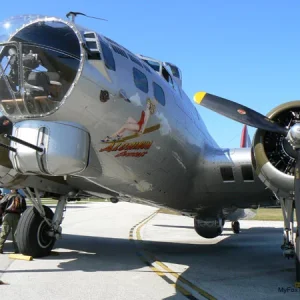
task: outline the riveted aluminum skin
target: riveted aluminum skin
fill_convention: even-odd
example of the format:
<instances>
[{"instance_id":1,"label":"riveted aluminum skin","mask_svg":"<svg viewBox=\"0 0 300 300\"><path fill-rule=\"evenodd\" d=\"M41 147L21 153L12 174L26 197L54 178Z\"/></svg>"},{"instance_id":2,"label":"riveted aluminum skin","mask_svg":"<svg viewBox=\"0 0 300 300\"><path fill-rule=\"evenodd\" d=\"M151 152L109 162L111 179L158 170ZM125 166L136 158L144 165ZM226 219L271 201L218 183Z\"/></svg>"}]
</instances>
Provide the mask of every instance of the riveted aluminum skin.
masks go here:
<instances>
[{"instance_id":1,"label":"riveted aluminum skin","mask_svg":"<svg viewBox=\"0 0 300 300\"><path fill-rule=\"evenodd\" d=\"M89 58L83 44L84 29L71 22L57 18L46 18L39 17L31 21L33 25L37 22L45 21L68 25L75 32L80 48L80 55L74 58L78 64L76 76L64 96L54 109L44 113L28 116L17 115L7 116L12 118L16 126L26 118L34 124L34 143L39 145L37 124L41 121L53 123L70 122L82 125L90 137L89 158L88 164L84 168L82 157L73 157L70 166L61 167L55 163L54 158L58 158L62 163L64 155L58 157L54 146L52 149L54 167L49 167L44 159L38 158L27 149L20 147L18 151L22 150L23 160L10 156L15 168L21 172L32 172L36 174L55 174L68 175L66 181L70 186L85 192L97 195L105 192L149 204L168 207L189 213L194 213L206 207L215 213L224 210L232 212L236 207L244 207L268 197L265 187L256 177L251 181L242 179L241 165L251 167L251 157L250 148L241 150L229 149L221 149L209 134L204 123L194 105L182 89L176 91L166 79L150 68L144 68L145 63L123 47L123 51L135 58L138 63L114 52L107 38L97 33L100 41L108 43L116 64L116 70L107 69L103 60L95 60ZM157 130L133 137L131 140L107 144L102 140L122 128L128 119L138 120L145 109L149 100L155 104L155 110L146 126ZM141 91L135 84L133 74L134 69L138 70L146 76L148 83L148 92ZM50 132L49 137L55 141L64 143L62 153L73 156L70 147L59 130L54 129L56 137ZM220 166L229 166L233 168L234 178L233 182L224 182L220 173ZM164 90L165 104L156 101L153 88L154 81ZM109 98L106 102L100 100L101 91L108 93ZM20 135L27 141L31 140L26 134ZM30 26L26 23L18 32ZM63 136L69 135L67 129ZM77 134L77 142L81 139Z\"/></svg>"},{"instance_id":2,"label":"riveted aluminum skin","mask_svg":"<svg viewBox=\"0 0 300 300\"><path fill-rule=\"evenodd\" d=\"M89 145L90 141L88 132L80 125L68 122L55 122L31 120L18 122L13 129L13 136L36 146L44 148L44 152L40 154L35 150L13 141L11 142L11 146L15 148L17 152L10 152L10 157L14 168L23 174L43 174L56 176L61 175L77 174L83 171L86 167L88 163Z\"/></svg>"}]
</instances>

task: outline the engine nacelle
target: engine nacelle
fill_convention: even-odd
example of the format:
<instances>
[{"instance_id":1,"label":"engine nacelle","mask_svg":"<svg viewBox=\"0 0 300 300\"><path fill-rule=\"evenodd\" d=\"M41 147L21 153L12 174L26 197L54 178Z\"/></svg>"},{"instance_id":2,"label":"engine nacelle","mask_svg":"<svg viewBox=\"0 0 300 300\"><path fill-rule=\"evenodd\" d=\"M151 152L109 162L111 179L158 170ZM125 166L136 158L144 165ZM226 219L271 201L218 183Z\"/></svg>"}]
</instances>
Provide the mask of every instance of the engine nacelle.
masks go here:
<instances>
[{"instance_id":1,"label":"engine nacelle","mask_svg":"<svg viewBox=\"0 0 300 300\"><path fill-rule=\"evenodd\" d=\"M201 237L210 239L218 236L222 234L223 228L222 218L214 219L202 219L197 216L194 219L194 228L195 230Z\"/></svg>"},{"instance_id":2,"label":"engine nacelle","mask_svg":"<svg viewBox=\"0 0 300 300\"><path fill-rule=\"evenodd\" d=\"M294 193L294 176L297 153L288 142L285 137L278 133L265 131L258 129L254 135L252 151L252 162L258 176L268 188L269 188L279 196L286 197ZM295 124L300 122L300 101L292 101L278 106L268 113L267 117L277 123L289 128Z\"/></svg>"}]
</instances>

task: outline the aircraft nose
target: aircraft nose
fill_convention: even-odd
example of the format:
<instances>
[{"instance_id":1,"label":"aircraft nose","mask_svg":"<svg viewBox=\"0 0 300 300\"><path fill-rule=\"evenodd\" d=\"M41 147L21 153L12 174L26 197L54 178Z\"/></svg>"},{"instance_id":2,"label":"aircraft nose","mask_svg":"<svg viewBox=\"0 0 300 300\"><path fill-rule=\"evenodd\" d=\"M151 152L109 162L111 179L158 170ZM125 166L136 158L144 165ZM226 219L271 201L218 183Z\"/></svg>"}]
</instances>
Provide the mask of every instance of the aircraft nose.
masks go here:
<instances>
[{"instance_id":1,"label":"aircraft nose","mask_svg":"<svg viewBox=\"0 0 300 300\"><path fill-rule=\"evenodd\" d=\"M20 119L24 117L40 117L54 112L63 104L75 85L76 77L79 72L80 64L82 60L81 51L82 51L79 40L79 33L66 22L56 18L42 18L37 16L30 19L26 18L13 19L0 24L0 104L5 115Z\"/></svg>"}]
</instances>

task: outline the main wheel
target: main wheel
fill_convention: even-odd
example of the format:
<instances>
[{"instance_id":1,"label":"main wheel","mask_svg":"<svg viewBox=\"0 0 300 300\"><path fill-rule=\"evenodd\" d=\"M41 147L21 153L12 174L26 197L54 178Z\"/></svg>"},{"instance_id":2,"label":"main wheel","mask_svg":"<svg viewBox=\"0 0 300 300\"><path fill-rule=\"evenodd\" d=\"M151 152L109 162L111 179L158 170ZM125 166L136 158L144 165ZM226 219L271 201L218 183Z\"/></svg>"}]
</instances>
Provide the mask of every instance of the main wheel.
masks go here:
<instances>
[{"instance_id":1,"label":"main wheel","mask_svg":"<svg viewBox=\"0 0 300 300\"><path fill-rule=\"evenodd\" d=\"M216 237L222 234L223 228L221 224L222 224L222 221L220 219L216 219L204 220L196 216L194 219L194 228L195 230L198 234L199 235L204 238L211 239Z\"/></svg>"},{"instance_id":2,"label":"main wheel","mask_svg":"<svg viewBox=\"0 0 300 300\"><path fill-rule=\"evenodd\" d=\"M26 209L21 218L18 225L16 238L20 253L34 257L41 257L49 255L53 247L55 242L55 238L49 235L50 228L46 221L41 217L38 211L33 207L29 207L31 208ZM43 206L45 211L46 218L51 222L53 218L54 214L52 210L48 206Z\"/></svg>"},{"instance_id":3,"label":"main wheel","mask_svg":"<svg viewBox=\"0 0 300 300\"><path fill-rule=\"evenodd\" d=\"M234 221L236 222L232 222L232 229L235 234L238 234L240 231L240 225L238 221Z\"/></svg>"}]
</instances>

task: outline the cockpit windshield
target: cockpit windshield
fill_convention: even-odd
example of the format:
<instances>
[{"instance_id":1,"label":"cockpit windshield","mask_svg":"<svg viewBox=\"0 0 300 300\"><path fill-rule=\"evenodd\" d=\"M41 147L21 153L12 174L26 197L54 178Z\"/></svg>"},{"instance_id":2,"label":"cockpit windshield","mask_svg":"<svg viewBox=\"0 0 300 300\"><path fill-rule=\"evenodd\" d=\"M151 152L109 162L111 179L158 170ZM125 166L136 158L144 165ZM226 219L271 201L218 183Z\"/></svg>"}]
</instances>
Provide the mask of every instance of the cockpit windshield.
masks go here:
<instances>
[{"instance_id":1,"label":"cockpit windshield","mask_svg":"<svg viewBox=\"0 0 300 300\"><path fill-rule=\"evenodd\" d=\"M182 79L181 72L178 67L177 67L174 65L170 63L167 63L165 64L169 67L171 72L173 76L178 78L181 79Z\"/></svg>"},{"instance_id":2,"label":"cockpit windshield","mask_svg":"<svg viewBox=\"0 0 300 300\"><path fill-rule=\"evenodd\" d=\"M81 51L79 41L77 36L73 29L66 23L56 18L50 18L33 15L26 15L12 18L0 23L0 105L2 109L7 115L16 116L39 116L47 114L55 110L64 98L74 81L79 68Z\"/></svg>"},{"instance_id":3,"label":"cockpit windshield","mask_svg":"<svg viewBox=\"0 0 300 300\"><path fill-rule=\"evenodd\" d=\"M161 65L158 62L145 59L143 59L148 65L156 71L159 72L161 71L160 68Z\"/></svg>"}]
</instances>

